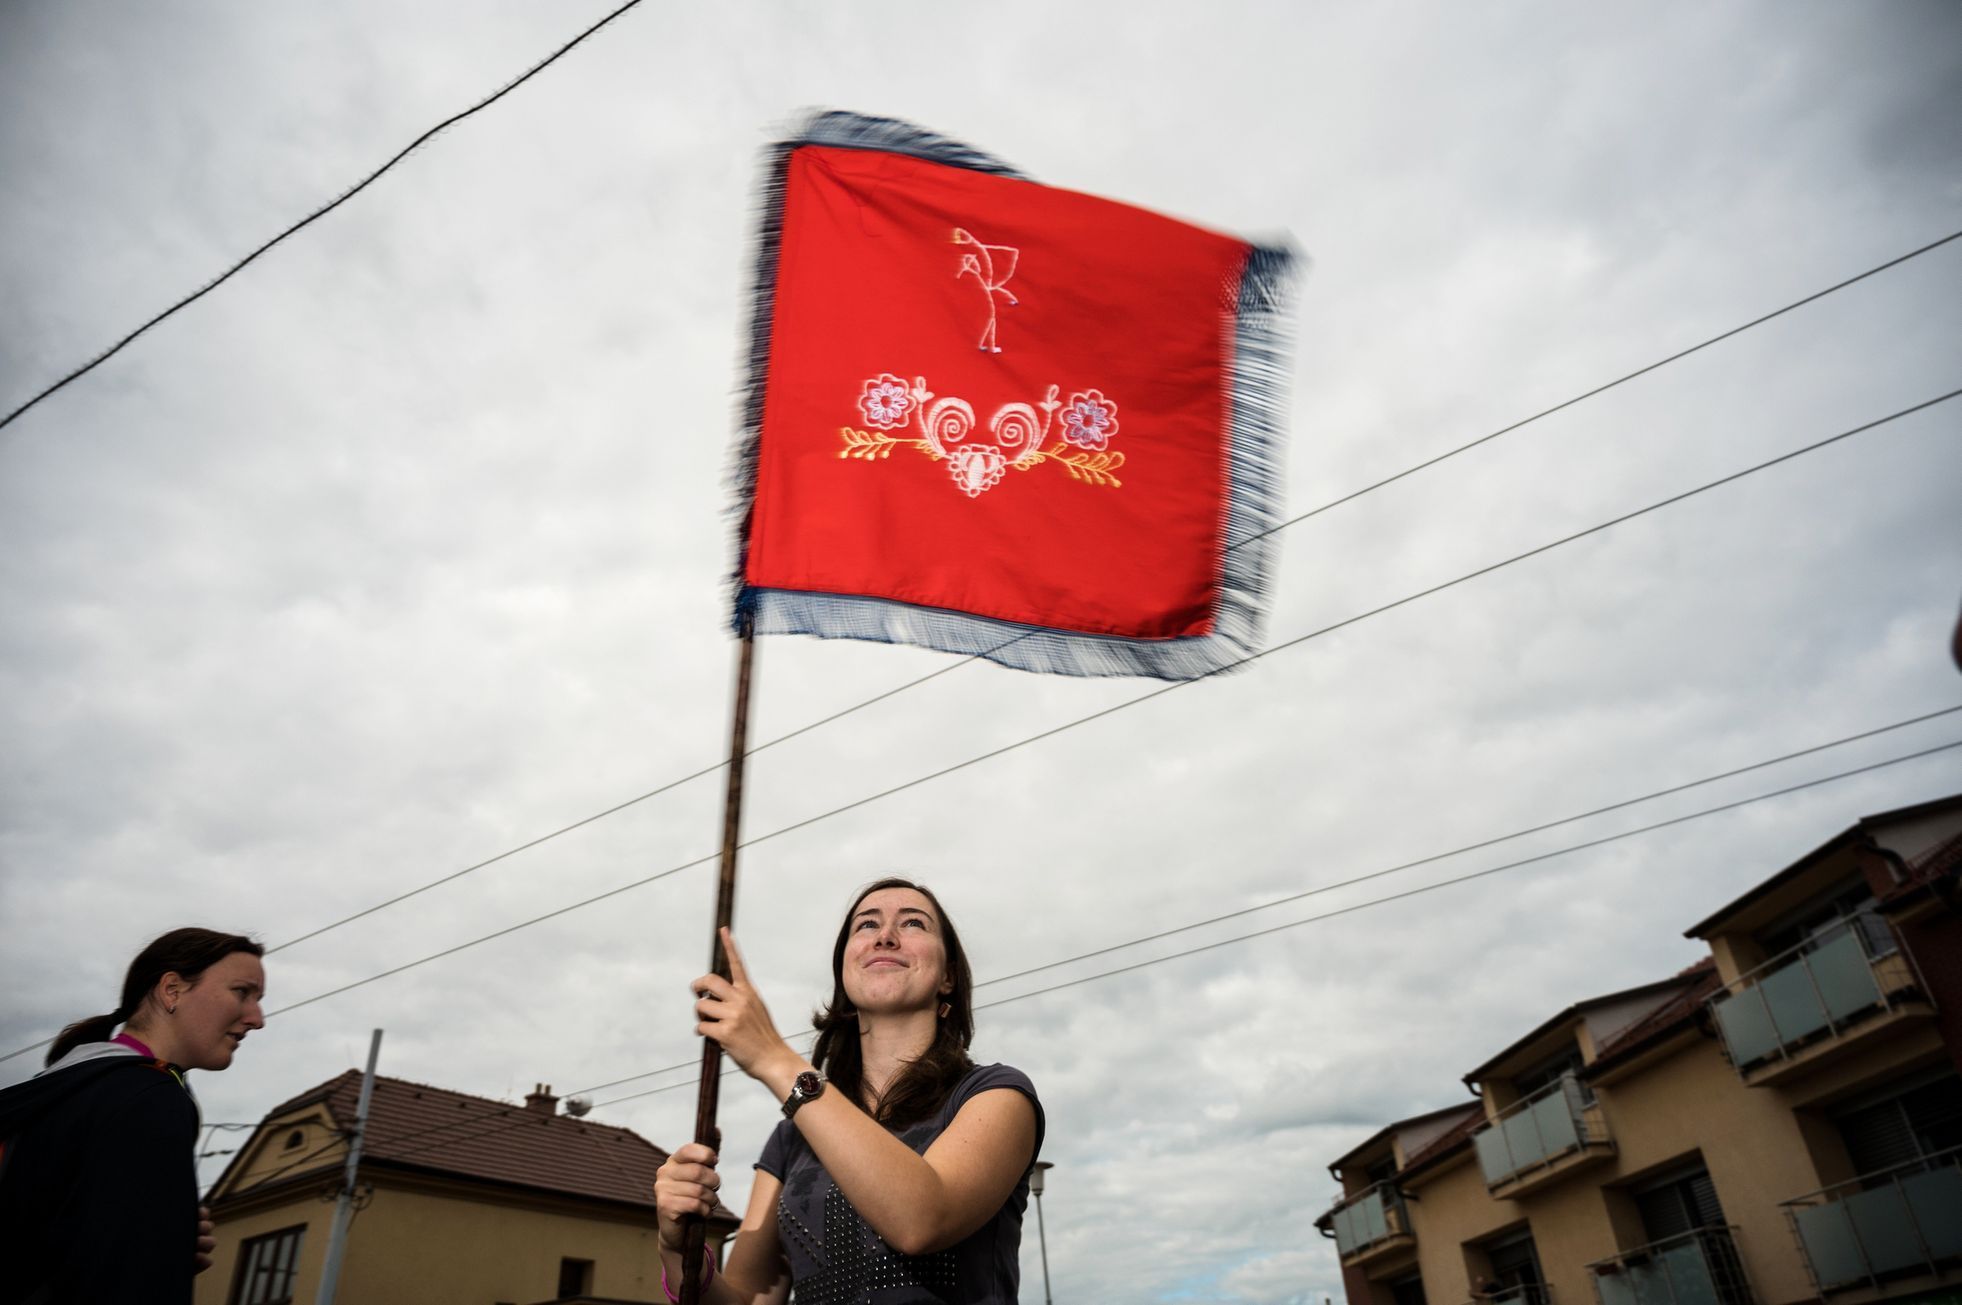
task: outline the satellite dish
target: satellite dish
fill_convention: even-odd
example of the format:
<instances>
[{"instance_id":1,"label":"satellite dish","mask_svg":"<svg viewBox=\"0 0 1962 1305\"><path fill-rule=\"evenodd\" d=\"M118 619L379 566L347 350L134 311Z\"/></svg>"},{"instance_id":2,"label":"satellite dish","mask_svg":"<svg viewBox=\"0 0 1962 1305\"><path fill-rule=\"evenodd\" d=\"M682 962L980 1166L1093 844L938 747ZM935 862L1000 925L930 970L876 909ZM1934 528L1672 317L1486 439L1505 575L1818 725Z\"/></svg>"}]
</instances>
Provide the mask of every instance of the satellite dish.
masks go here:
<instances>
[{"instance_id":1,"label":"satellite dish","mask_svg":"<svg viewBox=\"0 0 1962 1305\"><path fill-rule=\"evenodd\" d=\"M566 1100L564 1104L565 1114L577 1118L586 1116L592 1108L593 1104L589 1098L575 1096Z\"/></svg>"}]
</instances>

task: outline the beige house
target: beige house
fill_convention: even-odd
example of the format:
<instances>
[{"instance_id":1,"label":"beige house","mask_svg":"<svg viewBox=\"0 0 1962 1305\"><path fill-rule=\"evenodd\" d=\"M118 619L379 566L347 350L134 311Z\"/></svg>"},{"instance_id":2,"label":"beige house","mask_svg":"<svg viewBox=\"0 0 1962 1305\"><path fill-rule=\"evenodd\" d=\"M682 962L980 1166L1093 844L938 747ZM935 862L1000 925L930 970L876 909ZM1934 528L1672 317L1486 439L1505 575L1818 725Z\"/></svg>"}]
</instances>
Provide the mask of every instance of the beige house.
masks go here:
<instances>
[{"instance_id":1,"label":"beige house","mask_svg":"<svg viewBox=\"0 0 1962 1305\"><path fill-rule=\"evenodd\" d=\"M652 1197L653 1176L667 1153L628 1130L559 1113L558 1100L543 1086L520 1106L378 1075L372 1096L356 1184L358 1196L341 1268L337 1300L345 1305L527 1305L539 1302L663 1302ZM312 1305L319 1286L363 1076L351 1070L272 1109L208 1194L219 1240L213 1266L198 1278L197 1305ZM724 1210L709 1230L717 1247L738 1221Z\"/></svg>"},{"instance_id":2,"label":"beige house","mask_svg":"<svg viewBox=\"0 0 1962 1305\"><path fill-rule=\"evenodd\" d=\"M1865 819L1687 931L1712 953L1677 976L1570 1005L1465 1075L1478 1100L1386 1126L1332 1164L1345 1194L1317 1223L1336 1243L1350 1305L1448 1305L1482 1301L1554 1305L1776 1305L1815 1298L1848 1305L1880 1300L1962 1302L1962 1047L1954 1032L1962 988L1962 796Z\"/></svg>"}]
</instances>

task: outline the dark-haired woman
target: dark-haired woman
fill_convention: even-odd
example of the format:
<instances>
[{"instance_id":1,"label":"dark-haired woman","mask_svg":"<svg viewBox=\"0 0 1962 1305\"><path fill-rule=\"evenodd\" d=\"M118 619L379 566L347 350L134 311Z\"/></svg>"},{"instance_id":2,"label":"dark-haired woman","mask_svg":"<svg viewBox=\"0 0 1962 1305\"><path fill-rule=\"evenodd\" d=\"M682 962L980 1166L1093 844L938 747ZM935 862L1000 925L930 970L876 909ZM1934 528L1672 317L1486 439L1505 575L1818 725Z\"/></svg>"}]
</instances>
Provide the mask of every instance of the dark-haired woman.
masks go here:
<instances>
[{"instance_id":1,"label":"dark-haired woman","mask_svg":"<svg viewBox=\"0 0 1962 1305\"><path fill-rule=\"evenodd\" d=\"M264 1026L262 946L243 936L187 927L163 935L140 952L128 969L117 1010L69 1025L56 1037L41 1074L0 1094L0 1305L117 1302L188 1305L208 1241L201 1226L194 1155L200 1117L186 1078L187 1070L225 1070L248 1033Z\"/></svg>"},{"instance_id":2,"label":"dark-haired woman","mask_svg":"<svg viewBox=\"0 0 1962 1305\"><path fill-rule=\"evenodd\" d=\"M1028 1077L1005 1065L974 1066L966 1053L972 1037L971 974L957 935L932 893L907 881L888 879L863 891L848 913L833 950L834 993L815 1021L820 1037L808 1062L780 1038L726 931L733 978L696 980L698 1032L717 1041L736 1064L780 1101L784 1114L757 1163L748 1209L726 1267L706 1284L705 1302L783 1302L794 1285L799 1305L859 1302L1013 1302L1018 1298L1020 1226L1044 1125L1040 1106ZM719 1182L712 1150L689 1143L662 1165L656 1185L665 1284L671 1299L679 1299L683 1215L712 1212Z\"/></svg>"}]
</instances>

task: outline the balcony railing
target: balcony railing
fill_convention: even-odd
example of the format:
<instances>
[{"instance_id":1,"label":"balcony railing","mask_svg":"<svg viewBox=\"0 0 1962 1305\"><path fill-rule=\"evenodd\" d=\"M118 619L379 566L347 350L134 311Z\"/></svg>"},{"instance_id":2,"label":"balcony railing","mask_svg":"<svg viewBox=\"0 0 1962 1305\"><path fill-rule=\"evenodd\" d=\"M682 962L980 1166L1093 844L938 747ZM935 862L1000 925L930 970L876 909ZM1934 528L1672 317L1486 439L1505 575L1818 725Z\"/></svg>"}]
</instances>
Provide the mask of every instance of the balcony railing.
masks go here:
<instances>
[{"instance_id":1,"label":"balcony railing","mask_svg":"<svg viewBox=\"0 0 1962 1305\"><path fill-rule=\"evenodd\" d=\"M1552 1305L1552 1289L1544 1283L1522 1283L1503 1287L1494 1287L1482 1293L1477 1292L1463 1305Z\"/></svg>"},{"instance_id":2,"label":"balcony railing","mask_svg":"<svg viewBox=\"0 0 1962 1305\"><path fill-rule=\"evenodd\" d=\"M1749 1305L1751 1295L1728 1227L1714 1226L1700 1228L1589 1264L1600 1305Z\"/></svg>"},{"instance_id":3,"label":"balcony railing","mask_svg":"<svg viewBox=\"0 0 1962 1305\"><path fill-rule=\"evenodd\" d=\"M1888 925L1877 916L1864 912L1847 918L1829 933L1810 939L1747 973L1709 1000L1733 1064L1742 1072L1771 1060L1791 1057L1795 1050L1823 1036L1837 1036L1845 1025L1875 1011L1890 1009L1900 992L1919 987L1908 959L1895 948Z\"/></svg>"},{"instance_id":4,"label":"balcony railing","mask_svg":"<svg viewBox=\"0 0 1962 1305\"><path fill-rule=\"evenodd\" d=\"M1562 1156L1608 1140L1607 1131L1572 1072L1507 1108L1496 1122L1473 1134L1473 1141L1488 1187L1495 1187L1526 1172L1552 1163Z\"/></svg>"},{"instance_id":5,"label":"balcony railing","mask_svg":"<svg viewBox=\"0 0 1962 1305\"><path fill-rule=\"evenodd\" d=\"M1962 1146L1914 1162L1863 1176L1784 1203L1816 1284L1822 1292L1863 1284L1878 1285L1882 1278L1937 1271L1944 1263L1962 1261Z\"/></svg>"},{"instance_id":6,"label":"balcony railing","mask_svg":"<svg viewBox=\"0 0 1962 1305\"><path fill-rule=\"evenodd\" d=\"M1409 1235L1411 1230L1402 1196L1391 1181L1378 1184L1336 1206L1330 1214L1339 1254L1343 1259L1376 1246L1396 1236Z\"/></svg>"}]
</instances>

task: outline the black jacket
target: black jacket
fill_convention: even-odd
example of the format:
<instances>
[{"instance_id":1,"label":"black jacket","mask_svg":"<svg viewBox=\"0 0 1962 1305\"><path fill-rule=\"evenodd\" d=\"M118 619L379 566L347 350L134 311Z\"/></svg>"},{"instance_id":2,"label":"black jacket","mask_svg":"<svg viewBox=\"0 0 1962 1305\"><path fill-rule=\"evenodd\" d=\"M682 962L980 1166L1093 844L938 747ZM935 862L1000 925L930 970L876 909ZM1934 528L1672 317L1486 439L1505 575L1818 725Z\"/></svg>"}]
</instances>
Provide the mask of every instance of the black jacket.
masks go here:
<instances>
[{"instance_id":1,"label":"black jacket","mask_svg":"<svg viewBox=\"0 0 1962 1305\"><path fill-rule=\"evenodd\" d=\"M133 1055L86 1060L0 1091L0 1301L0 1305L191 1305L198 1198L194 1153L199 1127L198 1110L178 1071L162 1062Z\"/></svg>"}]
</instances>

